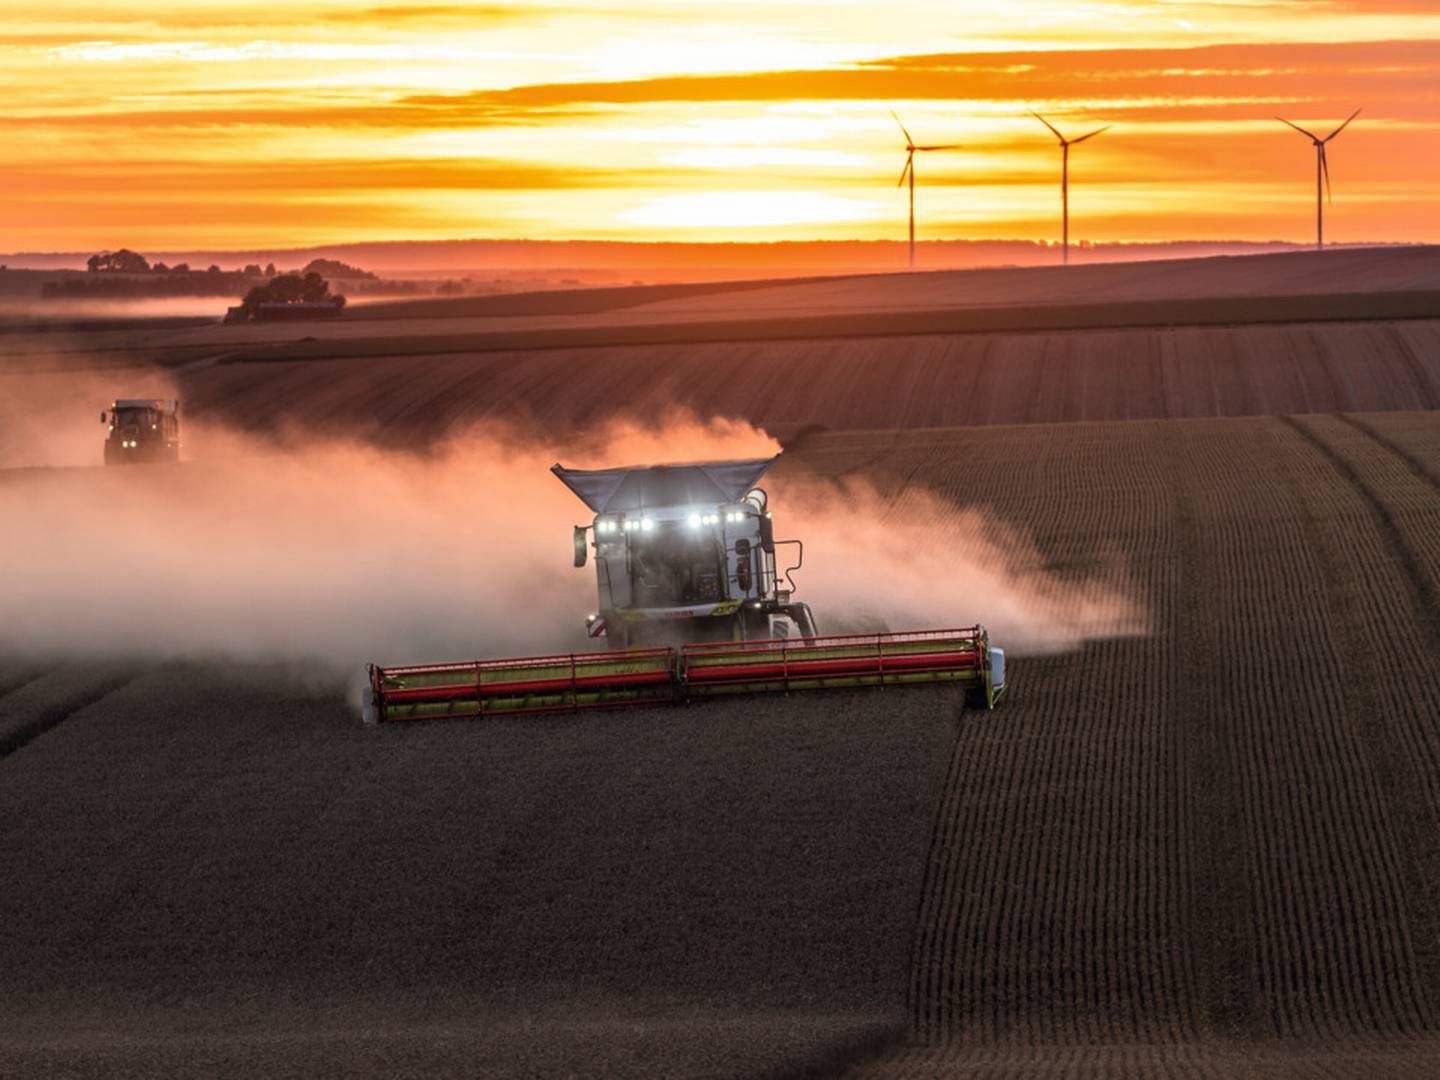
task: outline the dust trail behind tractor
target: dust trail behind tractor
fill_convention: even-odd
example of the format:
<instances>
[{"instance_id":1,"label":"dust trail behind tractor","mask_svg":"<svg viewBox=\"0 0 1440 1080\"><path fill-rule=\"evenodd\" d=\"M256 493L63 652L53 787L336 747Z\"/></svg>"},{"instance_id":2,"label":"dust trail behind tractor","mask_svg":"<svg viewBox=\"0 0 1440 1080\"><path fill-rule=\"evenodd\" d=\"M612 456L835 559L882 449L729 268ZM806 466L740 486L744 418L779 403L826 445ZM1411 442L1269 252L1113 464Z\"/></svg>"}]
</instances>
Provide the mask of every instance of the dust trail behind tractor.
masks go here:
<instances>
[{"instance_id":1,"label":"dust trail behind tractor","mask_svg":"<svg viewBox=\"0 0 1440 1080\"><path fill-rule=\"evenodd\" d=\"M674 704L712 696L942 683L959 685L970 703L988 709L994 706L1005 690L1004 651L989 646L987 631L978 626L962 629L723 642L554 656L411 666L371 666L363 709L368 723L432 719L475 719L508 715Z\"/></svg>"}]
</instances>

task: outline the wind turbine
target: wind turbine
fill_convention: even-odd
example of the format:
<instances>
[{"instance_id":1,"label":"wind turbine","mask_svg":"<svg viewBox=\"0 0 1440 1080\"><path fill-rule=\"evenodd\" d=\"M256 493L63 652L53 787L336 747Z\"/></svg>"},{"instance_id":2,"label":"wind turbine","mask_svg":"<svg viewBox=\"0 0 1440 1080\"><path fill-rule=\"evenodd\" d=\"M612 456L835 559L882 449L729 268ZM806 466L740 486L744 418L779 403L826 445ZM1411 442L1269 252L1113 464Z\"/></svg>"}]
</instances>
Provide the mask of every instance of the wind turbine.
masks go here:
<instances>
[{"instance_id":1,"label":"wind turbine","mask_svg":"<svg viewBox=\"0 0 1440 1080\"><path fill-rule=\"evenodd\" d=\"M1075 139L1067 140L1047 119L1032 110L1032 115L1048 128L1056 137L1062 147L1062 256L1063 264L1068 265L1068 165L1070 148L1096 136L1109 129L1112 125L1108 125Z\"/></svg>"},{"instance_id":2,"label":"wind turbine","mask_svg":"<svg viewBox=\"0 0 1440 1080\"><path fill-rule=\"evenodd\" d=\"M891 109L891 114L905 137L907 155L906 162L897 187L905 186L908 174L909 184L909 265L912 270L915 264L915 184L914 155L918 152L924 152L959 149L960 145L916 145L909 133L895 112Z\"/></svg>"},{"instance_id":3,"label":"wind turbine","mask_svg":"<svg viewBox=\"0 0 1440 1080\"><path fill-rule=\"evenodd\" d=\"M1316 180L1317 200L1317 251L1324 248L1322 182L1324 186L1324 195L1334 202L1330 192L1330 180L1328 171L1327 144L1341 133L1360 113L1362 109L1357 109L1351 116L1328 136L1322 139L1311 132L1277 115L1276 119L1311 139L1317 151L1317 176Z\"/></svg>"}]
</instances>

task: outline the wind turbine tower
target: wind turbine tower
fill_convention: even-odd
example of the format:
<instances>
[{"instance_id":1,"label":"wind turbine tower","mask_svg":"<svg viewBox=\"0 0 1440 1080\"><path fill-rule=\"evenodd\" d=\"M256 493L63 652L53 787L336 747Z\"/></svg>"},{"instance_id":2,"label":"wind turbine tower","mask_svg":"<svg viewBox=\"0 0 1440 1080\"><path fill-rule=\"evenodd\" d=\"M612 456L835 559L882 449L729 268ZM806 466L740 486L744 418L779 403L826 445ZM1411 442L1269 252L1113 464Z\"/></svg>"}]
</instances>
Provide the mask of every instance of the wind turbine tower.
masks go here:
<instances>
[{"instance_id":1,"label":"wind turbine tower","mask_svg":"<svg viewBox=\"0 0 1440 1080\"><path fill-rule=\"evenodd\" d=\"M905 137L907 154L906 162L897 187L903 187L909 181L909 267L913 270L915 263L915 180L914 157L917 152L925 152L960 149L960 145L916 145L897 114L892 109L891 114Z\"/></svg>"},{"instance_id":2,"label":"wind turbine tower","mask_svg":"<svg viewBox=\"0 0 1440 1080\"><path fill-rule=\"evenodd\" d=\"M1094 137L1109 129L1112 125L1108 125L1073 140L1067 140L1047 119L1032 110L1031 114L1049 129L1056 137L1062 149L1062 263L1068 266L1068 167L1070 148Z\"/></svg>"},{"instance_id":3,"label":"wind turbine tower","mask_svg":"<svg viewBox=\"0 0 1440 1080\"><path fill-rule=\"evenodd\" d=\"M1360 113L1362 109L1357 109L1350 117L1329 135L1322 139L1311 132L1281 117L1276 119L1311 139L1317 153L1316 193L1317 201L1317 235L1316 248L1318 252L1324 248L1323 209L1326 197L1333 203L1328 167L1327 144L1339 135Z\"/></svg>"}]
</instances>

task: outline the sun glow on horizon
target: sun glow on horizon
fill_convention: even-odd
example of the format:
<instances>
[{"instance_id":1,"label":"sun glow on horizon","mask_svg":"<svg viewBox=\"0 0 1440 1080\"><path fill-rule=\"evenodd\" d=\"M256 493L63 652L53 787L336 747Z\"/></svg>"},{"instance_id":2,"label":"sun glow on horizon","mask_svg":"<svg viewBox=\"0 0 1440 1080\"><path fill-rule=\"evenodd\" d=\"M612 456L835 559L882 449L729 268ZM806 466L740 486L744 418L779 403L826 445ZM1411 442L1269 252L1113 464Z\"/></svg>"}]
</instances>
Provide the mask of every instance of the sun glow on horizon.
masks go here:
<instances>
[{"instance_id":1,"label":"sun glow on horizon","mask_svg":"<svg viewBox=\"0 0 1440 1080\"><path fill-rule=\"evenodd\" d=\"M905 158L892 107L921 143L962 144L959 152L924 154L917 173L917 223L928 238L1054 238L1059 162L1053 139L1026 114L1037 107L1067 130L1116 124L1072 157L1072 230L1088 240L1306 238L1306 150L1272 120L1275 113L1322 125L1366 106L1331 154L1337 201L1326 228L1336 240L1440 240L1440 223L1426 213L1440 183L1440 105L1427 90L1440 70L1440 15L1359 0L1302 14L1283 0L1233 5L1086 0L1064 6L1033 0L998 9L986 0L865 2L650 0L483 3L391 0L369 9L327 0L257 10L225 0L179 0L161 22L134 1L72 0L0 32L0 80L10 91L0 220L12 250L307 243L470 236L736 240L903 237L906 199L894 186Z\"/></svg>"}]
</instances>

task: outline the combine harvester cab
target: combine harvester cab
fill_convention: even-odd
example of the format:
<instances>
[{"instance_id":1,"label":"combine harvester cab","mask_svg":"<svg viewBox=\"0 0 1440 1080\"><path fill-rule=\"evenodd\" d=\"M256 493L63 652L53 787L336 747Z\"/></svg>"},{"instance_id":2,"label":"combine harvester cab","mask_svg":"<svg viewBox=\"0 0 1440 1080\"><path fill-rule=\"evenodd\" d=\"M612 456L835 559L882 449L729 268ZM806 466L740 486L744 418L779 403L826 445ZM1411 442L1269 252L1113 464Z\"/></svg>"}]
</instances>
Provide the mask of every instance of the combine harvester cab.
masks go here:
<instances>
[{"instance_id":1,"label":"combine harvester cab","mask_svg":"<svg viewBox=\"0 0 1440 1080\"><path fill-rule=\"evenodd\" d=\"M174 463L180 460L180 446L178 412L179 404L176 399L115 399L108 413L101 411L100 421L109 425L104 448L105 465L149 463Z\"/></svg>"},{"instance_id":2,"label":"combine harvester cab","mask_svg":"<svg viewBox=\"0 0 1440 1080\"><path fill-rule=\"evenodd\" d=\"M887 688L924 683L954 683L973 705L992 709L1005 692L1004 651L991 646L984 628L820 636L808 605L794 600L792 573L804 563L800 541L776 541L766 492L754 486L775 458L749 460L606 470L551 470L596 514L591 524L574 527L574 566L584 567L593 548L600 607L586 622L590 637L605 637L614 648L595 653L368 669L362 712L367 723L419 719L451 719L678 703L697 698L819 689ZM795 564L778 571L777 547L795 546Z\"/></svg>"},{"instance_id":3,"label":"combine harvester cab","mask_svg":"<svg viewBox=\"0 0 1440 1080\"><path fill-rule=\"evenodd\" d=\"M766 493L755 485L775 459L766 459L588 471L554 466L551 471L596 514L592 524L574 528L574 564L583 568L593 547L597 576L598 608L587 624L587 631L621 649L637 645L769 639L779 636L815 636L816 626L808 605L794 601L792 573L803 565L803 546L799 540L776 541ZM794 546L795 562L782 571L777 570L777 548Z\"/></svg>"}]
</instances>

